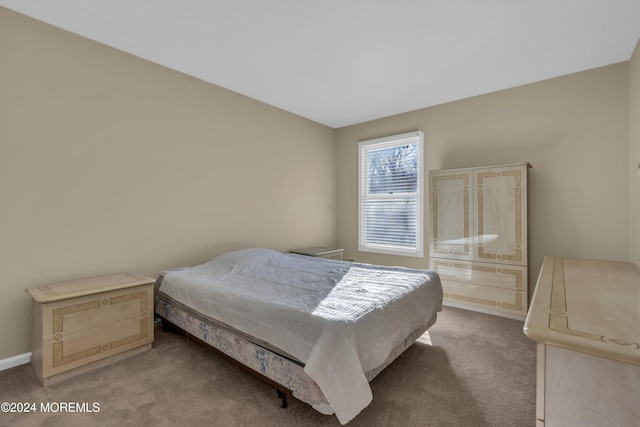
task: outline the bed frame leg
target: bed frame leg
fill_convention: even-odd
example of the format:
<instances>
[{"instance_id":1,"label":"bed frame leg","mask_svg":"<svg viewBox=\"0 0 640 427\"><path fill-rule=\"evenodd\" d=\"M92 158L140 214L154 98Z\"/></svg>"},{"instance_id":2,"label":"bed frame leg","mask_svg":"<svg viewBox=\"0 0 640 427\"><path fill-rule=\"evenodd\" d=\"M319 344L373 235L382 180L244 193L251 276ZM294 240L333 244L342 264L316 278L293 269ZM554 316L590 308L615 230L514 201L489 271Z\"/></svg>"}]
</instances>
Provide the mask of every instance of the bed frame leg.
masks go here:
<instances>
[{"instance_id":1,"label":"bed frame leg","mask_svg":"<svg viewBox=\"0 0 640 427\"><path fill-rule=\"evenodd\" d=\"M277 390L278 398L282 399L282 408L287 408L287 394L279 390Z\"/></svg>"},{"instance_id":2,"label":"bed frame leg","mask_svg":"<svg viewBox=\"0 0 640 427\"><path fill-rule=\"evenodd\" d=\"M163 332L167 332L171 330L171 327L164 318L160 317L161 327L161 328Z\"/></svg>"}]
</instances>

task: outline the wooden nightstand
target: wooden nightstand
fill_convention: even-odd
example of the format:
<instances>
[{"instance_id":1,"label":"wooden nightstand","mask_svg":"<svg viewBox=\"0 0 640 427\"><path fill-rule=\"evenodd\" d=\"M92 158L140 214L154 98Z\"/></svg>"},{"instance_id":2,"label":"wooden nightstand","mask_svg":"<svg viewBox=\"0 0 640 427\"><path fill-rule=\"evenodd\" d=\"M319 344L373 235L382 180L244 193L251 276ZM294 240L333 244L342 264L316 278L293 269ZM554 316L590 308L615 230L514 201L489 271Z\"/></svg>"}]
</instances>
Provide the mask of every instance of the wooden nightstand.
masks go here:
<instances>
[{"instance_id":1,"label":"wooden nightstand","mask_svg":"<svg viewBox=\"0 0 640 427\"><path fill-rule=\"evenodd\" d=\"M153 300L153 286L155 279L131 273L118 274L57 283L26 289L33 299L34 348L31 359L36 374L45 386L51 383L141 352L150 349L154 338L153 319L154 315Z\"/></svg>"},{"instance_id":2,"label":"wooden nightstand","mask_svg":"<svg viewBox=\"0 0 640 427\"><path fill-rule=\"evenodd\" d=\"M309 256L341 260L343 259L343 249L338 249L323 247L312 247L308 248L298 249L290 251L292 253Z\"/></svg>"}]
</instances>

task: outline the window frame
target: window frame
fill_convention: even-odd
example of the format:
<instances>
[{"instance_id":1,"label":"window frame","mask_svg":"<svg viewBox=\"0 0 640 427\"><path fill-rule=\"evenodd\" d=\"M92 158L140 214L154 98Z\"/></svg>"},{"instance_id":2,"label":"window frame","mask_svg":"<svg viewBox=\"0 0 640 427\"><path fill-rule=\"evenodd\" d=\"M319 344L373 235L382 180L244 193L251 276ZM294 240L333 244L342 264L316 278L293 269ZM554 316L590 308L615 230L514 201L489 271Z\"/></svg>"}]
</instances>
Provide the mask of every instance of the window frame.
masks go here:
<instances>
[{"instance_id":1,"label":"window frame","mask_svg":"<svg viewBox=\"0 0 640 427\"><path fill-rule=\"evenodd\" d=\"M424 145L424 132L421 130L358 142L358 251L413 257L423 257L424 251ZM415 192L407 193L396 193L391 195L379 194L372 195L368 194L369 181L368 176L368 156L369 151L415 143L417 147L417 188ZM382 200L391 200L401 198L412 198L416 198L416 213L415 224L416 240L415 247L409 247L391 244L371 243L366 241L366 202L371 199Z\"/></svg>"}]
</instances>

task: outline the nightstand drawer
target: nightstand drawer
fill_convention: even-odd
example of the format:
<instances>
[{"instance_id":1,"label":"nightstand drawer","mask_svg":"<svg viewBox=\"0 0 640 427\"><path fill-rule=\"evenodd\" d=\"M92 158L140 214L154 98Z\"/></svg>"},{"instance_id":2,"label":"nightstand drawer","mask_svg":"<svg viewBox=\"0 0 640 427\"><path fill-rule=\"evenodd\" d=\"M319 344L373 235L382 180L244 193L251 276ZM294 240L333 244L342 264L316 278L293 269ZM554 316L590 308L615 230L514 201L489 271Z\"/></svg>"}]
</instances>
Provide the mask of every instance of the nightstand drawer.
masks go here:
<instances>
[{"instance_id":1,"label":"nightstand drawer","mask_svg":"<svg viewBox=\"0 0 640 427\"><path fill-rule=\"evenodd\" d=\"M153 289L151 284L134 288L73 299L45 305L42 309L43 327L43 376L47 377L124 351L153 341Z\"/></svg>"},{"instance_id":2,"label":"nightstand drawer","mask_svg":"<svg viewBox=\"0 0 640 427\"><path fill-rule=\"evenodd\" d=\"M56 302L43 305L43 340L51 339L58 334L66 336L76 332L100 327L125 318L139 318L143 316L152 316L153 305L152 296L149 289L152 286L148 285L130 289L101 293L94 295Z\"/></svg>"},{"instance_id":3,"label":"nightstand drawer","mask_svg":"<svg viewBox=\"0 0 640 427\"><path fill-rule=\"evenodd\" d=\"M154 314L153 299L153 287L154 279L132 274L115 275L43 286L27 290L33 297L34 331L34 348L32 356L32 364L37 375L46 386L52 378L61 379L78 372L80 367L86 370L93 366L150 348L154 338L153 321Z\"/></svg>"}]
</instances>

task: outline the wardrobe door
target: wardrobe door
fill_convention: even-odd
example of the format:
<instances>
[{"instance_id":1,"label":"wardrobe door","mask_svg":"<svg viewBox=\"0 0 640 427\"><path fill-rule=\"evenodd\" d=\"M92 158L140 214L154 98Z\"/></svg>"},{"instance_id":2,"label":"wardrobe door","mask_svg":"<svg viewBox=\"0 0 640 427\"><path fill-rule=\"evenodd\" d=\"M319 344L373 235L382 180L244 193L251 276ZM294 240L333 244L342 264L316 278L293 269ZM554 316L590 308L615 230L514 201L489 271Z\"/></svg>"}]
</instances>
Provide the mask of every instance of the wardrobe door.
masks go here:
<instances>
[{"instance_id":1,"label":"wardrobe door","mask_svg":"<svg viewBox=\"0 0 640 427\"><path fill-rule=\"evenodd\" d=\"M473 203L472 174L471 170L464 170L458 171L452 170L450 171L432 171L429 175L430 189L431 236L430 245L430 257L436 257L469 260L473 260L473 221L472 216Z\"/></svg>"},{"instance_id":2,"label":"wardrobe door","mask_svg":"<svg viewBox=\"0 0 640 427\"><path fill-rule=\"evenodd\" d=\"M527 265L527 218L527 165L498 167L478 168L473 170L474 188L474 228L475 232L474 243L474 260L479 261L523 265Z\"/></svg>"}]
</instances>

